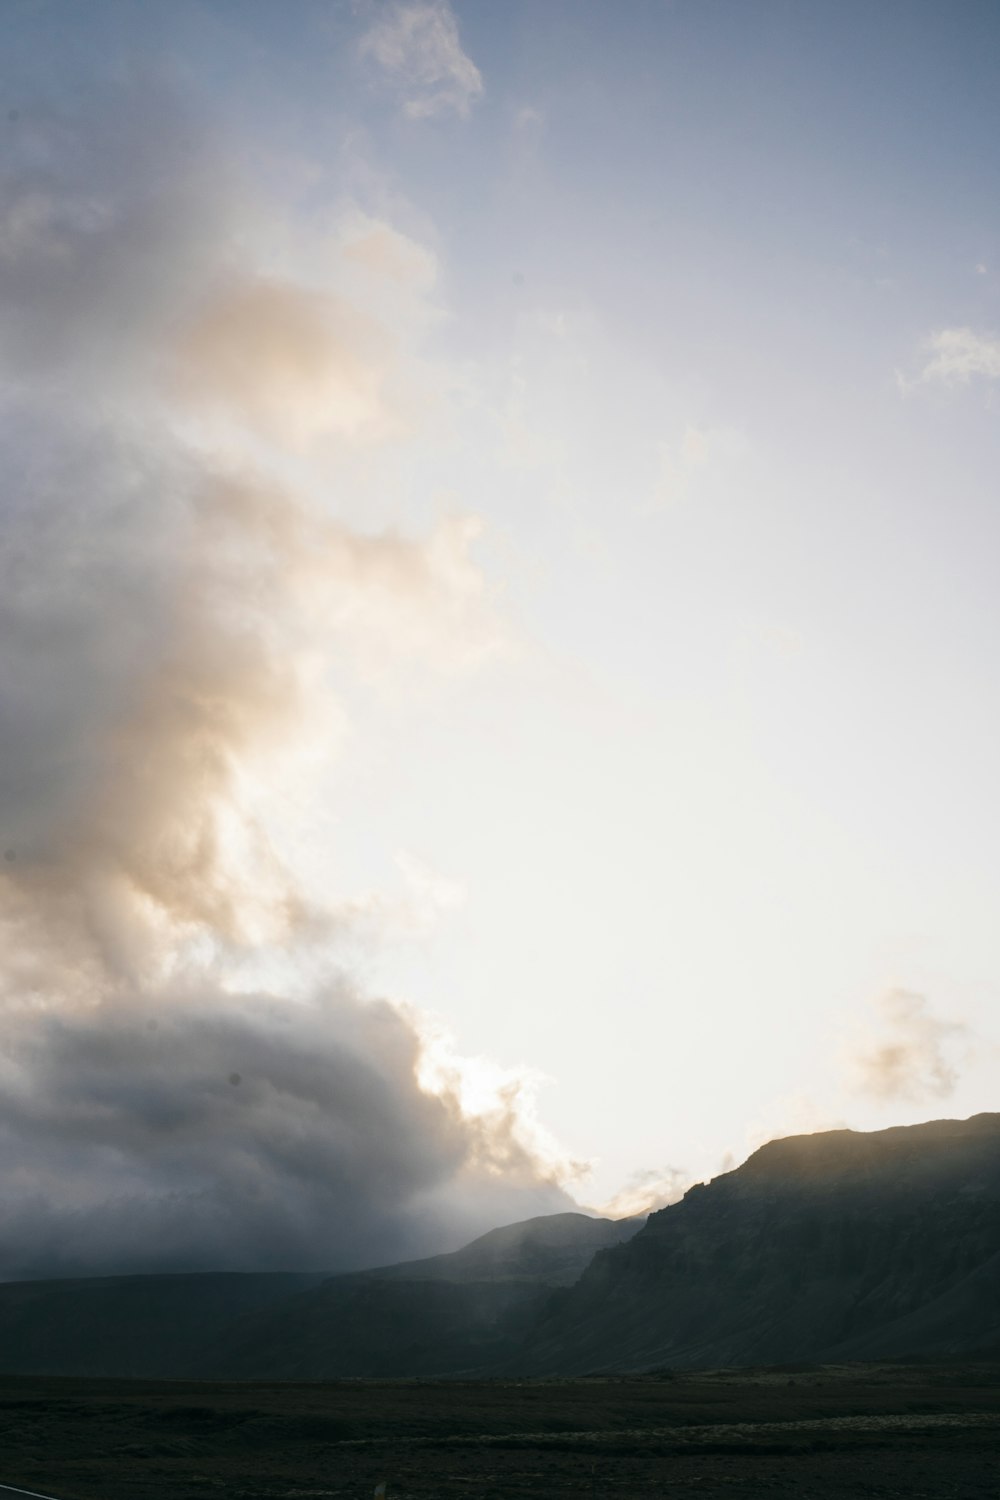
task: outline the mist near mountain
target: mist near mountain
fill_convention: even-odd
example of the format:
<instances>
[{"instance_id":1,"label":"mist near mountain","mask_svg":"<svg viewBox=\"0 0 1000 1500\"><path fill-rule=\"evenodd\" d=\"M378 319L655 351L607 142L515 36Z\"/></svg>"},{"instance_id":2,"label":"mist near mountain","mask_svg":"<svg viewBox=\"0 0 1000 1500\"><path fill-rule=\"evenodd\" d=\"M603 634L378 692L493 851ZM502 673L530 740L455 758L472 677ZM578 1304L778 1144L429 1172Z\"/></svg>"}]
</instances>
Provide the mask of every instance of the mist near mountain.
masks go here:
<instances>
[{"instance_id":1,"label":"mist near mountain","mask_svg":"<svg viewBox=\"0 0 1000 1500\"><path fill-rule=\"evenodd\" d=\"M511 1353L550 1289L575 1282L596 1251L636 1233L642 1220L612 1221L568 1213L539 1217L492 1231L459 1250L418 1261L329 1278L317 1273L222 1273L104 1277L0 1284L0 1371L83 1376L190 1376L285 1379L374 1374L445 1374L469 1365L493 1363Z\"/></svg>"},{"instance_id":2,"label":"mist near mountain","mask_svg":"<svg viewBox=\"0 0 1000 1500\"><path fill-rule=\"evenodd\" d=\"M329 1280L290 1299L240 1319L210 1353L203 1369L206 1374L243 1378L321 1379L342 1376L432 1376L488 1374L509 1359L516 1359L523 1340L543 1312L553 1289L574 1284L597 1251L627 1241L641 1228L642 1219L614 1221L569 1213L541 1217L492 1231L457 1252Z\"/></svg>"}]
</instances>

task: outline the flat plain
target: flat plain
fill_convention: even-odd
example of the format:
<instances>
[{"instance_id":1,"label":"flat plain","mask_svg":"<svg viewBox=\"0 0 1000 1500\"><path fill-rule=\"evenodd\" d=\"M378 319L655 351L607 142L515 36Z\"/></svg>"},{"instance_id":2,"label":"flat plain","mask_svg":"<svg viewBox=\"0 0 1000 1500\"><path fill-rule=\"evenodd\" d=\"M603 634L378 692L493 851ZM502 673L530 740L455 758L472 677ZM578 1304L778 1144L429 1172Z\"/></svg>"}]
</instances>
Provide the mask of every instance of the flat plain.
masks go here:
<instances>
[{"instance_id":1,"label":"flat plain","mask_svg":"<svg viewBox=\"0 0 1000 1500\"><path fill-rule=\"evenodd\" d=\"M1000 1359L950 1362L788 1367L554 1380L428 1381L347 1381L299 1384L0 1377L0 1481L70 1500L369 1500L377 1483L386 1481L388 1499L565 1497L864 1496L995 1499L1000 1492Z\"/></svg>"}]
</instances>

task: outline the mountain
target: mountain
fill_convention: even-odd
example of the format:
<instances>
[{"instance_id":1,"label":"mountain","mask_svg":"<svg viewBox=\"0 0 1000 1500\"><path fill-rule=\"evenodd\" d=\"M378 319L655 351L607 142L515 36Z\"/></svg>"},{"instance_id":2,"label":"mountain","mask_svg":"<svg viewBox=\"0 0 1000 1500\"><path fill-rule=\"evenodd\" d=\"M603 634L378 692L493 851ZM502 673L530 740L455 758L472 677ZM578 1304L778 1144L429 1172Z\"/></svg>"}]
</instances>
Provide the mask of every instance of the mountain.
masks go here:
<instances>
[{"instance_id":1,"label":"mountain","mask_svg":"<svg viewBox=\"0 0 1000 1500\"><path fill-rule=\"evenodd\" d=\"M963 1352L1000 1344L1000 1114L982 1114L965 1121L942 1121L869 1133L841 1130L769 1142L738 1169L690 1190L680 1202L650 1216L645 1228L626 1244L599 1253L575 1285L551 1297L506 1368L528 1373L574 1373L879 1358L898 1355Z\"/></svg>"},{"instance_id":2,"label":"mountain","mask_svg":"<svg viewBox=\"0 0 1000 1500\"><path fill-rule=\"evenodd\" d=\"M982 1114L965 1121L942 1121L869 1133L840 1130L770 1142L735 1170L690 1190L681 1201L638 1223L560 1213L495 1230L454 1253L347 1275L204 1275L128 1277L0 1285L0 1369L9 1373L201 1376L206 1378L319 1379L343 1376L556 1375L958 1354L1000 1347L1000 1114Z\"/></svg>"},{"instance_id":3,"label":"mountain","mask_svg":"<svg viewBox=\"0 0 1000 1500\"><path fill-rule=\"evenodd\" d=\"M240 1378L317 1379L341 1376L430 1376L491 1373L495 1366L514 1356L554 1289L574 1284L596 1252L633 1236L643 1220L613 1221L564 1212L493 1230L458 1251L418 1261L335 1277L288 1300L247 1315L227 1331L201 1367L203 1374Z\"/></svg>"},{"instance_id":4,"label":"mountain","mask_svg":"<svg viewBox=\"0 0 1000 1500\"><path fill-rule=\"evenodd\" d=\"M322 1273L235 1273L146 1275L0 1283L0 1371L13 1374L169 1377L231 1374L284 1378L373 1373L442 1373L444 1369L506 1355L524 1332L524 1318L551 1289L574 1282L596 1251L636 1231L642 1221L621 1223L574 1214L557 1214L494 1230L458 1251L415 1262L329 1278Z\"/></svg>"},{"instance_id":5,"label":"mountain","mask_svg":"<svg viewBox=\"0 0 1000 1500\"><path fill-rule=\"evenodd\" d=\"M468 1282L516 1281L550 1286L569 1285L577 1280L596 1252L631 1238L645 1224L645 1217L619 1220L592 1217L581 1213L567 1212L538 1217L489 1231L456 1252L347 1275L343 1280L356 1280L360 1276L385 1280Z\"/></svg>"},{"instance_id":6,"label":"mountain","mask_svg":"<svg viewBox=\"0 0 1000 1500\"><path fill-rule=\"evenodd\" d=\"M0 1283L0 1370L6 1373L87 1376L180 1376L211 1349L226 1328L242 1316L283 1300L323 1281L323 1273L189 1273Z\"/></svg>"}]
</instances>

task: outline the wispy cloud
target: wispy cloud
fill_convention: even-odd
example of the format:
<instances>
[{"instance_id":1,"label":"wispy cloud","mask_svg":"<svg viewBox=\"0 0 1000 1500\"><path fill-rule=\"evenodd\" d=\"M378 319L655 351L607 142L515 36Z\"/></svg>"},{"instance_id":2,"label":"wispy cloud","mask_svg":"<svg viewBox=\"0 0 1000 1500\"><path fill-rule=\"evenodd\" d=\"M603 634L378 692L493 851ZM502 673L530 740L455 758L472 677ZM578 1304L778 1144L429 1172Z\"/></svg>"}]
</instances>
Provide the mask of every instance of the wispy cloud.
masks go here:
<instances>
[{"instance_id":1,"label":"wispy cloud","mask_svg":"<svg viewBox=\"0 0 1000 1500\"><path fill-rule=\"evenodd\" d=\"M849 1075L855 1091L884 1103L903 1101L919 1103L950 1097L958 1083L958 1072L953 1056L953 1047L969 1035L964 1024L942 1019L933 1014L924 995L895 988L876 1000L877 1021L868 1025L848 1056Z\"/></svg>"},{"instance_id":2,"label":"wispy cloud","mask_svg":"<svg viewBox=\"0 0 1000 1500\"><path fill-rule=\"evenodd\" d=\"M789 1136L814 1134L846 1127L847 1122L821 1099L796 1089L768 1101L757 1116L747 1124L741 1148L732 1152L728 1170L740 1160L769 1142Z\"/></svg>"},{"instance_id":3,"label":"wispy cloud","mask_svg":"<svg viewBox=\"0 0 1000 1500\"><path fill-rule=\"evenodd\" d=\"M360 41L360 53L379 65L402 92L404 112L415 120L454 112L464 119L484 93L483 76L461 45L456 17L445 0L421 0L417 3L396 3L388 6Z\"/></svg>"},{"instance_id":4,"label":"wispy cloud","mask_svg":"<svg viewBox=\"0 0 1000 1500\"><path fill-rule=\"evenodd\" d=\"M942 329L927 340L927 347L931 356L922 368L919 378L921 382L935 381L947 384L967 384L974 376L992 380L1000 378L1000 335L992 333L979 333L967 326Z\"/></svg>"},{"instance_id":5,"label":"wispy cloud","mask_svg":"<svg viewBox=\"0 0 1000 1500\"><path fill-rule=\"evenodd\" d=\"M680 1200L693 1182L690 1173L678 1168L668 1167L641 1170L631 1175L621 1189L611 1198L596 1207L595 1211L605 1217L616 1219L637 1217L655 1212Z\"/></svg>"}]
</instances>

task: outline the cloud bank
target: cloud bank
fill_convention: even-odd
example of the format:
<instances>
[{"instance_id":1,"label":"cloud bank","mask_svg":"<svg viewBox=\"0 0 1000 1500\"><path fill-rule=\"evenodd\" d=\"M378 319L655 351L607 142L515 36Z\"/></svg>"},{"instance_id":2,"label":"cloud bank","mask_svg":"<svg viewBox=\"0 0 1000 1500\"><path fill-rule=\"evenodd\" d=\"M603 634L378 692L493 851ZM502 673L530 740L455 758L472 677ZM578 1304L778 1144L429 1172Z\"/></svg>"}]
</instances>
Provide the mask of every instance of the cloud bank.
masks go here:
<instances>
[{"instance_id":1,"label":"cloud bank","mask_svg":"<svg viewBox=\"0 0 1000 1500\"><path fill-rule=\"evenodd\" d=\"M454 1094L425 1092L416 1082L422 1042L411 1022L387 1002L363 1002L342 981L300 1003L196 988L78 1011L57 1010L16 1016L7 1026L0 1133L9 1177L4 1187L3 1272L8 1276L167 1269L305 1267L368 1264L405 1255L441 1232L440 1217L458 1217L461 1192L484 1195L489 1215L545 1203L536 1162L517 1137L516 1118L464 1116Z\"/></svg>"},{"instance_id":2,"label":"cloud bank","mask_svg":"<svg viewBox=\"0 0 1000 1500\"><path fill-rule=\"evenodd\" d=\"M103 88L63 105L24 105L0 170L0 427L6 455L0 564L0 1008L1 1276L130 1270L350 1266L438 1246L444 1222L455 1234L567 1204L555 1170L530 1142L515 1091L475 1114L463 1109L458 1088L423 1082L420 1018L362 994L337 966L337 936L349 918L298 876L282 788L317 785L334 752L343 710L333 684L372 651L453 669L487 650L494 631L484 579L471 554L477 523L458 516L424 537L354 530L340 520L325 477L338 446L389 441L406 429L407 341L421 316L387 316L404 270L410 298L426 297L428 256L390 226L365 221L364 233L303 244L279 205L260 201L194 114L145 80L141 88Z\"/></svg>"}]
</instances>

